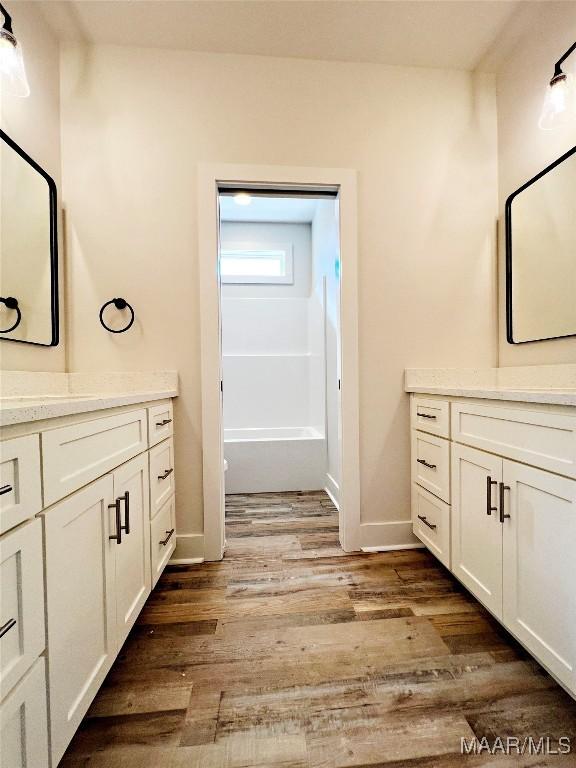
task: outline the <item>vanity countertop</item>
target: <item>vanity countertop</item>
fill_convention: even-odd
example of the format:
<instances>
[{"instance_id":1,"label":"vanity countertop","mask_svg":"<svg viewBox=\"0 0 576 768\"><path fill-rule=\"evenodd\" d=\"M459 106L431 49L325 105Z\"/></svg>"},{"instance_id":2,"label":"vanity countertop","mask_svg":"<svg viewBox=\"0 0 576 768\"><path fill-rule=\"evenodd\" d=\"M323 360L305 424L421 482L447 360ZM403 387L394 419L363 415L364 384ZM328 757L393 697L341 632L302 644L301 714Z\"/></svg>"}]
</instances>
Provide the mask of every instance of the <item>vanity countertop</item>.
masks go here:
<instances>
[{"instance_id":1,"label":"vanity countertop","mask_svg":"<svg viewBox=\"0 0 576 768\"><path fill-rule=\"evenodd\" d=\"M178 382L177 371L161 372L90 374L63 374L6 372L2 374L0 385L0 426L6 426L142 403L176 397L178 393Z\"/></svg>"},{"instance_id":2,"label":"vanity countertop","mask_svg":"<svg viewBox=\"0 0 576 768\"><path fill-rule=\"evenodd\" d=\"M405 369L405 392L497 400L576 406L576 365L562 365L475 369Z\"/></svg>"}]
</instances>

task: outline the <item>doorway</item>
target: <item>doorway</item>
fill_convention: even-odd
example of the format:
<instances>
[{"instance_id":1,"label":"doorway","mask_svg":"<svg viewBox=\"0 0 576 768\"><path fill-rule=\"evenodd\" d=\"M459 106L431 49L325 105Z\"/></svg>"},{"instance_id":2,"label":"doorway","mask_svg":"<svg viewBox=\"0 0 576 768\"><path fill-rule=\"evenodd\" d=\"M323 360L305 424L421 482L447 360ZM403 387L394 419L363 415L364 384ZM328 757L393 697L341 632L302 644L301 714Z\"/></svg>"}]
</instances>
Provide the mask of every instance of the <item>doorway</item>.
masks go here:
<instances>
[{"instance_id":1,"label":"doorway","mask_svg":"<svg viewBox=\"0 0 576 768\"><path fill-rule=\"evenodd\" d=\"M225 541L224 490L233 493L327 491L339 507L339 541L348 552L359 548L359 503L355 173L348 171L222 166L201 168L199 211L201 290L205 545L205 559L221 559ZM218 393L213 392L216 374Z\"/></svg>"},{"instance_id":2,"label":"doorway","mask_svg":"<svg viewBox=\"0 0 576 768\"><path fill-rule=\"evenodd\" d=\"M259 494L259 498L248 501L274 505L290 504L304 491L309 503L326 504L329 497L338 511L340 487L340 253L337 191L315 192L287 190L238 190L225 187L219 188L219 221L223 404L224 480L227 503L237 508L246 494Z\"/></svg>"}]
</instances>

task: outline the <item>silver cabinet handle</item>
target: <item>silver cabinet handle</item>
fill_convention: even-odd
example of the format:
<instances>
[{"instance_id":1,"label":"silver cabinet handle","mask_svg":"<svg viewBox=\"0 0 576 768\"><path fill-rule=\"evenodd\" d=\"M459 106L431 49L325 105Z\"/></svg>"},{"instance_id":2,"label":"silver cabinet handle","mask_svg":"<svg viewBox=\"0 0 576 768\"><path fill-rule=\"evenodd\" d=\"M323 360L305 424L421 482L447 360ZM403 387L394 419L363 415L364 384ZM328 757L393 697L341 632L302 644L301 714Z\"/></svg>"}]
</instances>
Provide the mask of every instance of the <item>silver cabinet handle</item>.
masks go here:
<instances>
[{"instance_id":1,"label":"silver cabinet handle","mask_svg":"<svg viewBox=\"0 0 576 768\"><path fill-rule=\"evenodd\" d=\"M0 487L0 495L4 495L11 492L13 489L12 485L8 484L7 484Z\"/></svg>"},{"instance_id":2,"label":"silver cabinet handle","mask_svg":"<svg viewBox=\"0 0 576 768\"><path fill-rule=\"evenodd\" d=\"M11 619L5 623L1 628L0 626L0 638L2 638L9 630L13 628L16 624L17 623L15 619Z\"/></svg>"},{"instance_id":3,"label":"silver cabinet handle","mask_svg":"<svg viewBox=\"0 0 576 768\"><path fill-rule=\"evenodd\" d=\"M434 415L426 414L417 412L417 416L423 418L427 419L431 419L436 420L438 416Z\"/></svg>"},{"instance_id":4,"label":"silver cabinet handle","mask_svg":"<svg viewBox=\"0 0 576 768\"><path fill-rule=\"evenodd\" d=\"M163 546L166 546L170 540L175 531L173 527L170 531L166 531L166 538L160 541L159 544Z\"/></svg>"},{"instance_id":5,"label":"silver cabinet handle","mask_svg":"<svg viewBox=\"0 0 576 768\"><path fill-rule=\"evenodd\" d=\"M163 480L165 479L174 471L173 468L170 468L166 470L165 471L162 475L158 475L158 480Z\"/></svg>"},{"instance_id":6,"label":"silver cabinet handle","mask_svg":"<svg viewBox=\"0 0 576 768\"><path fill-rule=\"evenodd\" d=\"M172 418L163 419L163 420L159 422L156 422L155 426L158 427L162 427L172 422Z\"/></svg>"},{"instance_id":7,"label":"silver cabinet handle","mask_svg":"<svg viewBox=\"0 0 576 768\"><path fill-rule=\"evenodd\" d=\"M497 486L497 481L492 480L491 476L487 475L487 488L486 511L488 516L491 516L492 512L497 511L497 507L492 505L492 486Z\"/></svg>"},{"instance_id":8,"label":"silver cabinet handle","mask_svg":"<svg viewBox=\"0 0 576 768\"><path fill-rule=\"evenodd\" d=\"M423 459L417 459L417 463L418 463L430 469L436 469L438 465L428 463Z\"/></svg>"},{"instance_id":9,"label":"silver cabinet handle","mask_svg":"<svg viewBox=\"0 0 576 768\"><path fill-rule=\"evenodd\" d=\"M418 519L419 519L428 527L433 530L437 529L437 524L432 524L427 520L426 516L424 516L418 515Z\"/></svg>"}]
</instances>

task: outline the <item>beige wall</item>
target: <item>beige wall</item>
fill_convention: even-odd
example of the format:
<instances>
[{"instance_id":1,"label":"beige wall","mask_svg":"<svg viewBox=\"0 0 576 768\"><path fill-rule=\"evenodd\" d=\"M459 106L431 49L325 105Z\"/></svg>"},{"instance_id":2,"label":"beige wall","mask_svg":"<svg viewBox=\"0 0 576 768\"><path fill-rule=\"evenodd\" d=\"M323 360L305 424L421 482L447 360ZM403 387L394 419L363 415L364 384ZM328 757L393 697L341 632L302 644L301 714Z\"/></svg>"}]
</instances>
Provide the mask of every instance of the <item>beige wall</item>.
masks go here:
<instances>
[{"instance_id":1,"label":"beige wall","mask_svg":"<svg viewBox=\"0 0 576 768\"><path fill-rule=\"evenodd\" d=\"M497 83L498 137L499 144L500 262L500 303L499 364L503 366L576 362L576 338L514 345L509 345L506 340L506 326L504 280L505 271L504 224L503 214L505 201L510 194L573 146L576 142L576 130L574 125L552 131L540 131L538 121L547 85L553 73L555 63L574 41L576 25L576 2L548 2L537 4L528 3L511 22L506 43L512 51L499 71ZM566 71L576 72L576 53L566 63Z\"/></svg>"},{"instance_id":2,"label":"beige wall","mask_svg":"<svg viewBox=\"0 0 576 768\"><path fill-rule=\"evenodd\" d=\"M2 91L0 98L1 128L55 179L59 194L61 189L60 134L60 99L59 50L58 43L45 23L39 7L33 3L15 2L9 4L14 30L23 47L26 67L31 93L28 98L19 98ZM0 343L0 368L7 370L65 371L65 353L63 328L61 326L60 343L58 347L39 347L26 344L6 342Z\"/></svg>"},{"instance_id":3,"label":"beige wall","mask_svg":"<svg viewBox=\"0 0 576 768\"><path fill-rule=\"evenodd\" d=\"M201 450L196 171L199 161L353 168L359 172L360 350L362 521L371 523L409 519L409 439L408 400L403 391L403 370L410 366L490 366L496 363L495 229L496 209L496 141L493 80L488 76L474 77L464 72L97 46L93 49L69 48L64 51L62 106L64 193L69 229L71 368L80 371L178 368L182 392L176 406L179 531L194 532L202 530ZM96 313L104 300L121 294L134 304L138 322L126 336L113 336L100 329Z\"/></svg>"}]
</instances>

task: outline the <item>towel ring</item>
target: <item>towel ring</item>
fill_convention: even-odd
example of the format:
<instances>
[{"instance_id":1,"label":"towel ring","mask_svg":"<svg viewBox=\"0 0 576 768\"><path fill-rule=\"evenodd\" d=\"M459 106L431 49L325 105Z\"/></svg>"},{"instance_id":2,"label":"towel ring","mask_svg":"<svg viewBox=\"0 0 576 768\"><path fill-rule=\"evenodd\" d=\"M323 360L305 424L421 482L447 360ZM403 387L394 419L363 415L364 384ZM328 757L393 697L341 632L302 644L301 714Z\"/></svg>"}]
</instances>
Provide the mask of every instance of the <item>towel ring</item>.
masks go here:
<instances>
[{"instance_id":1,"label":"towel ring","mask_svg":"<svg viewBox=\"0 0 576 768\"><path fill-rule=\"evenodd\" d=\"M16 320L14 324L8 328L4 329L0 329L0 333L7 333L12 331L17 328L21 321L22 315L21 311L18 304L18 300L13 297L0 297L0 303L2 303L9 309L15 310L17 314Z\"/></svg>"},{"instance_id":2,"label":"towel ring","mask_svg":"<svg viewBox=\"0 0 576 768\"><path fill-rule=\"evenodd\" d=\"M127 331L133 324L135 317L134 311L131 305L123 298L114 298L105 303L100 310L99 317L101 325L109 332L118 334ZM116 329L111 328L104 322L103 315L106 308L113 304L117 310L122 310L128 308L130 312L130 319L128 323L124 328Z\"/></svg>"}]
</instances>

